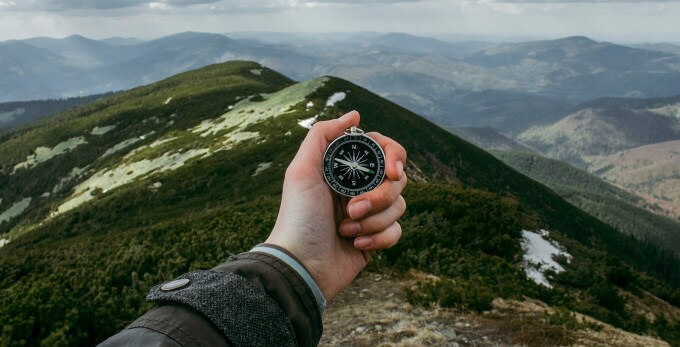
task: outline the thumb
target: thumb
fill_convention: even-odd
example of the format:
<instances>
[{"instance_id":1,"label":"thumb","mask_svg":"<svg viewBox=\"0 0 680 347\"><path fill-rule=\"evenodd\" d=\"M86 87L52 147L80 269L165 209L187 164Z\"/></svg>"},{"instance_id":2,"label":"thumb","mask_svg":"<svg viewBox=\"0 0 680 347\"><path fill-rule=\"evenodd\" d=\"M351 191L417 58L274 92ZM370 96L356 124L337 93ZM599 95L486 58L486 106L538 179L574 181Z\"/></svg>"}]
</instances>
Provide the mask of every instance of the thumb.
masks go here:
<instances>
[{"instance_id":1,"label":"thumb","mask_svg":"<svg viewBox=\"0 0 680 347\"><path fill-rule=\"evenodd\" d=\"M358 126L360 119L358 111L354 110L347 113L339 118L331 120L318 122L314 124L304 141L301 147L301 149L308 145L313 145L315 146L323 144L324 150L326 146L335 139L344 133L345 130L353 126Z\"/></svg>"},{"instance_id":2,"label":"thumb","mask_svg":"<svg viewBox=\"0 0 680 347\"><path fill-rule=\"evenodd\" d=\"M301 145L295 157L291 163L287 171L287 177L294 178L299 176L304 177L311 174L321 175L321 165L325 151L329 144L335 139L344 133L346 129L359 124L360 116L357 111L352 111L339 118L331 120L318 122L314 124Z\"/></svg>"},{"instance_id":3,"label":"thumb","mask_svg":"<svg viewBox=\"0 0 680 347\"><path fill-rule=\"evenodd\" d=\"M311 160L318 161L322 160L323 155L327 147L331 142L344 133L345 130L353 126L358 126L361 117L357 111L352 111L339 118L331 120L318 122L314 124L301 145L296 157L302 154Z\"/></svg>"}]
</instances>

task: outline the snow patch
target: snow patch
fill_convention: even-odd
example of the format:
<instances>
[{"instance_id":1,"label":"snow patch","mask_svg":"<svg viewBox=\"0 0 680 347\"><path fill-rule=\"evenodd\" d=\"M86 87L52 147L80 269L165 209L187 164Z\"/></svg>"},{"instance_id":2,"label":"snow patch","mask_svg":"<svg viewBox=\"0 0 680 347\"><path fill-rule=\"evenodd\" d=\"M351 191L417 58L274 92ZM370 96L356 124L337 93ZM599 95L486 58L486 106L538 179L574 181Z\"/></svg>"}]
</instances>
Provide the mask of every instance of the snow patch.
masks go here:
<instances>
[{"instance_id":1,"label":"snow patch","mask_svg":"<svg viewBox=\"0 0 680 347\"><path fill-rule=\"evenodd\" d=\"M174 125L175 121L174 120L170 120L166 125L166 127L172 127L170 126Z\"/></svg>"},{"instance_id":2,"label":"snow patch","mask_svg":"<svg viewBox=\"0 0 680 347\"><path fill-rule=\"evenodd\" d=\"M188 150L181 153L173 153L167 152L158 158L141 160L136 162L123 164L113 169L104 169L99 171L86 180L79 184L74 188L74 192L70 198L58 207L56 211L51 214L52 217L68 211L77 207L86 202L92 200L95 196L91 194L99 188L105 193L113 189L131 182L139 177L152 175L158 173L175 170L183 166L189 160L196 157L209 155L209 148Z\"/></svg>"},{"instance_id":3,"label":"snow patch","mask_svg":"<svg viewBox=\"0 0 680 347\"><path fill-rule=\"evenodd\" d=\"M314 105L315 104L311 101L309 101L306 105L306 109L309 109L313 107Z\"/></svg>"},{"instance_id":4,"label":"snow patch","mask_svg":"<svg viewBox=\"0 0 680 347\"><path fill-rule=\"evenodd\" d=\"M249 126L290 112L291 107L303 101L306 96L314 92L326 82L329 78L318 78L290 86L272 94L261 94L264 100L256 102L250 101L250 98L243 99L236 103L232 110L214 119L205 120L195 127L191 129L192 132L197 133L204 137L217 135L221 131L229 130L231 131L223 136L228 137L232 136L242 131Z\"/></svg>"},{"instance_id":5,"label":"snow patch","mask_svg":"<svg viewBox=\"0 0 680 347\"><path fill-rule=\"evenodd\" d=\"M251 69L250 72L255 75L261 75L262 69Z\"/></svg>"},{"instance_id":6,"label":"snow patch","mask_svg":"<svg viewBox=\"0 0 680 347\"><path fill-rule=\"evenodd\" d=\"M0 225L5 222L21 214L29 205L32 199L31 197L27 197L18 202L14 204L8 209L1 214L0 215Z\"/></svg>"},{"instance_id":7,"label":"snow patch","mask_svg":"<svg viewBox=\"0 0 680 347\"><path fill-rule=\"evenodd\" d=\"M68 175L60 179L60 180L54 187L52 191L52 193L56 194L58 192L62 190L65 185L74 179L78 177L84 172L87 167L83 168L74 167Z\"/></svg>"},{"instance_id":8,"label":"snow patch","mask_svg":"<svg viewBox=\"0 0 680 347\"><path fill-rule=\"evenodd\" d=\"M173 98L174 97L169 97L169 99L168 97L164 103L164 105L166 105L170 103Z\"/></svg>"},{"instance_id":9,"label":"snow patch","mask_svg":"<svg viewBox=\"0 0 680 347\"><path fill-rule=\"evenodd\" d=\"M54 148L43 147L39 147L34 150L34 154L27 156L26 161L20 163L14 166L13 174L14 173L21 168L29 169L56 156L66 153L87 142L83 136L71 138L58 144Z\"/></svg>"},{"instance_id":10,"label":"snow patch","mask_svg":"<svg viewBox=\"0 0 680 347\"><path fill-rule=\"evenodd\" d=\"M9 243L9 239L0 239L0 248L1 248L5 245Z\"/></svg>"},{"instance_id":11,"label":"snow patch","mask_svg":"<svg viewBox=\"0 0 680 347\"><path fill-rule=\"evenodd\" d=\"M104 126L102 127L96 126L92 129L90 133L91 135L100 136L110 131L116 127L116 125L110 125L108 126Z\"/></svg>"},{"instance_id":12,"label":"snow patch","mask_svg":"<svg viewBox=\"0 0 680 347\"><path fill-rule=\"evenodd\" d=\"M140 136L125 140L115 145L111 148L107 149L101 156L100 158L104 158L108 156L118 152L138 142L143 140L145 138L144 136Z\"/></svg>"},{"instance_id":13,"label":"snow patch","mask_svg":"<svg viewBox=\"0 0 680 347\"><path fill-rule=\"evenodd\" d=\"M335 93L329 97L326 103L326 107L333 107L336 103L341 101L345 99L346 95L346 93L344 92L337 92Z\"/></svg>"},{"instance_id":14,"label":"snow patch","mask_svg":"<svg viewBox=\"0 0 680 347\"><path fill-rule=\"evenodd\" d=\"M311 129L312 126L316 121L319 115L317 114L312 117L298 121L298 124L302 127L309 129Z\"/></svg>"},{"instance_id":15,"label":"snow patch","mask_svg":"<svg viewBox=\"0 0 680 347\"><path fill-rule=\"evenodd\" d=\"M45 192L41 195L39 196L42 198L46 198L50 196L52 194L49 192Z\"/></svg>"},{"instance_id":16,"label":"snow patch","mask_svg":"<svg viewBox=\"0 0 680 347\"><path fill-rule=\"evenodd\" d=\"M563 250L561 246L555 241L546 240L544 237L549 235L548 231L541 229L538 233L525 230L522 231L522 247L524 252L522 265L528 278L532 280L536 283L551 288L553 287L548 281L545 274L549 269L557 274L566 270L552 258L556 256L565 256L569 262L572 257L570 254Z\"/></svg>"},{"instance_id":17,"label":"snow patch","mask_svg":"<svg viewBox=\"0 0 680 347\"><path fill-rule=\"evenodd\" d=\"M262 163L259 163L258 166L255 171L252 175L252 177L254 177L261 173L263 171L271 167L272 163L273 162L266 162Z\"/></svg>"}]
</instances>

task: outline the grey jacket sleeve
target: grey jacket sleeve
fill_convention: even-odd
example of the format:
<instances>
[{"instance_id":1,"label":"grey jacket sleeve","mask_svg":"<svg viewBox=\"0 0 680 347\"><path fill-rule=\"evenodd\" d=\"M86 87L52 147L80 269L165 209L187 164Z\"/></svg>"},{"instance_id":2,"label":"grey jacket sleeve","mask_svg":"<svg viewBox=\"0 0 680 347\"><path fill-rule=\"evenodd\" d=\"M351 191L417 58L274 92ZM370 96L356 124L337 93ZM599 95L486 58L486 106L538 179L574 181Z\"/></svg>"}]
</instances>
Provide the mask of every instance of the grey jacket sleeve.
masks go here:
<instances>
[{"instance_id":1,"label":"grey jacket sleeve","mask_svg":"<svg viewBox=\"0 0 680 347\"><path fill-rule=\"evenodd\" d=\"M318 288L307 271L297 259L285 250L272 245L259 245L253 251L240 254L212 270L190 272L172 281L152 287L147 300L161 304L136 320L124 330L103 342L103 346L143 345L148 346L288 346L292 345L311 346L318 344L322 332L321 315L325 302ZM262 250L262 246L276 251Z\"/></svg>"}]
</instances>

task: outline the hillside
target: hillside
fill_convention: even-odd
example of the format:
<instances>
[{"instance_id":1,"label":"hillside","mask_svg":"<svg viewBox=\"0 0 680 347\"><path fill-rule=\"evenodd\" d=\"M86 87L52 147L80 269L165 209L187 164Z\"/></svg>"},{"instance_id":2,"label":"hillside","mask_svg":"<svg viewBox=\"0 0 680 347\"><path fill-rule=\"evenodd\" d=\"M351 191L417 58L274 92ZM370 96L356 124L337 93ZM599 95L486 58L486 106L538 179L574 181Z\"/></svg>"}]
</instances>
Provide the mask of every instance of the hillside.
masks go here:
<instances>
[{"instance_id":1,"label":"hillside","mask_svg":"<svg viewBox=\"0 0 680 347\"><path fill-rule=\"evenodd\" d=\"M91 345L112 334L151 306L141 300L151 285L192 269L208 268L262 240L274 223L285 169L308 130L300 125L300 120L332 118L352 109L361 110L363 130L376 130L399 141L409 152L408 174L412 182L404 193L410 207L401 222L405 233L400 243L372 261L370 271L403 275L404 296L411 305L426 307L434 303L445 310L484 311L494 309L494 299L539 300L559 313L542 315L540 321L556 330L601 331L604 323L638 334L656 336L677 345L680 328L680 260L650 242L639 242L571 205L548 188L506 166L491 155L405 109L347 81L331 77L321 77L297 83L272 70L247 61L213 65L120 93L54 116L37 127L14 135L0 144L0 321L4 322L1 344ZM587 323L571 312L584 313L601 323ZM345 98L329 106L328 98L339 93ZM520 327L535 326L535 322L518 323ZM412 271L433 275L418 277Z\"/></svg>"},{"instance_id":2,"label":"hillside","mask_svg":"<svg viewBox=\"0 0 680 347\"><path fill-rule=\"evenodd\" d=\"M104 94L78 97L64 99L46 100L38 100L18 102L14 102L0 103L0 135L1 137L5 128L14 128L34 122L40 119L44 118L68 108L91 102L105 96Z\"/></svg>"},{"instance_id":3,"label":"hillside","mask_svg":"<svg viewBox=\"0 0 680 347\"><path fill-rule=\"evenodd\" d=\"M675 218L680 218L679 208L680 202L677 191L677 175L679 162L675 157L675 146L680 138L680 96L666 98L652 99L632 99L608 98L595 100L582 104L579 110L552 124L530 128L516 137L521 141L530 145L550 157L565 161L601 177L609 182L629 189L647 199L650 204L659 204L664 211Z\"/></svg>"},{"instance_id":4,"label":"hillside","mask_svg":"<svg viewBox=\"0 0 680 347\"><path fill-rule=\"evenodd\" d=\"M599 219L625 233L649 240L659 245L675 252L680 252L680 222L647 211L656 209L658 213L662 213L659 208L648 204L645 199L607 183L601 179L582 170L578 169L558 160L546 158L536 153L513 151L493 151L492 153L508 165L528 176L548 186L566 200Z\"/></svg>"},{"instance_id":5,"label":"hillside","mask_svg":"<svg viewBox=\"0 0 680 347\"><path fill-rule=\"evenodd\" d=\"M641 146L594 159L589 167L592 172L615 184L639 193L652 201L655 201L667 209L680 220L680 141L676 140Z\"/></svg>"},{"instance_id":6,"label":"hillside","mask_svg":"<svg viewBox=\"0 0 680 347\"><path fill-rule=\"evenodd\" d=\"M488 151L493 150L503 151L512 150L534 152L535 150L529 146L496 129L489 127L454 127L448 128L444 127L454 134L479 147Z\"/></svg>"}]
</instances>

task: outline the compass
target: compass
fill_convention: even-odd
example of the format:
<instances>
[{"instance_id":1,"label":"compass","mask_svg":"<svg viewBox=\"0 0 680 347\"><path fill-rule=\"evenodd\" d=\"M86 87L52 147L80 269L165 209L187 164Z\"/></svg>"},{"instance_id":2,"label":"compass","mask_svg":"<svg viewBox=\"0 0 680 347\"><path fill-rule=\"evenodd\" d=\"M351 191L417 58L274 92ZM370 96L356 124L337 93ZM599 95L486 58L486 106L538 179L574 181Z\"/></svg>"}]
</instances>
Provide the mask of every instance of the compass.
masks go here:
<instances>
[{"instance_id":1,"label":"compass","mask_svg":"<svg viewBox=\"0 0 680 347\"><path fill-rule=\"evenodd\" d=\"M329 186L337 193L349 197L356 196L374 189L383 181L385 174L385 156L383 150L376 141L364 134L363 130L355 127L345 130L345 134L334 140L328 147L324 155L323 168L324 177Z\"/></svg>"}]
</instances>

